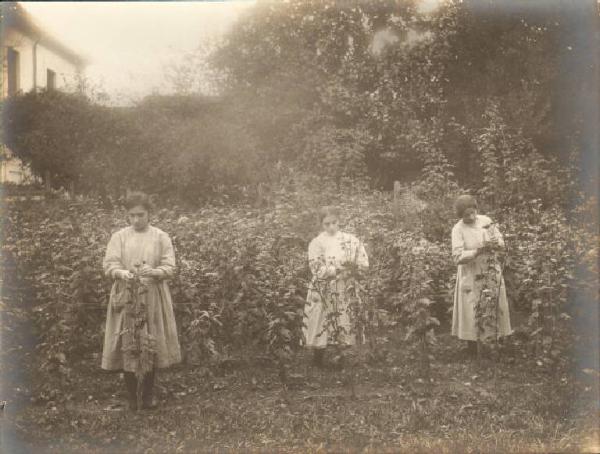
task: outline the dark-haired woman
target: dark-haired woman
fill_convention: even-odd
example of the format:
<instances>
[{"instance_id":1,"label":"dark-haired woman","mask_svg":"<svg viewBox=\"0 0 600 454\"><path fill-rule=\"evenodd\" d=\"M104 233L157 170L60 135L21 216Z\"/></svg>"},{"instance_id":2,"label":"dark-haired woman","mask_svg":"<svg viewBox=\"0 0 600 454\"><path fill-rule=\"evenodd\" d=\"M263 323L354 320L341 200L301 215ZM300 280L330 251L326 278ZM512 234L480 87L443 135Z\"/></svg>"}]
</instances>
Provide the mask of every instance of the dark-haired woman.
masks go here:
<instances>
[{"instance_id":1,"label":"dark-haired woman","mask_svg":"<svg viewBox=\"0 0 600 454\"><path fill-rule=\"evenodd\" d=\"M136 375L139 369L140 356L132 352L137 346L132 345L133 315L125 306L131 302L128 283L132 279L137 278L145 290L137 295L144 300L146 310L142 317L141 325L136 328L142 331L141 335L152 340L151 365L146 367L147 372L142 381L142 408L148 409L156 406L153 399L155 368L165 368L181 361L181 355L171 297L167 281L173 275L175 268L175 259L173 247L169 235L148 223L151 205L148 195L141 193L132 193L127 197L126 204L130 226L122 229L113 234L108 245L103 263L103 267L107 276L114 280L108 306L104 344L101 368L107 370L124 372L125 383L129 398L129 409L137 410L138 381Z\"/></svg>"},{"instance_id":2,"label":"dark-haired woman","mask_svg":"<svg viewBox=\"0 0 600 454\"><path fill-rule=\"evenodd\" d=\"M325 207L321 209L319 218L322 229L321 233L311 241L308 250L309 264L313 278L308 294L304 320L304 336L307 347L314 350L313 363L319 367L323 365L323 356L325 347L329 344L336 343L343 345L353 345L356 339L356 335L351 318L347 295L347 271L349 266L356 266L363 269L369 267L368 258L362 242L353 235L339 230L340 217L339 210L334 207ZM336 334L333 329L336 324L338 329ZM335 316L335 320L330 319Z\"/></svg>"},{"instance_id":3,"label":"dark-haired woman","mask_svg":"<svg viewBox=\"0 0 600 454\"><path fill-rule=\"evenodd\" d=\"M504 248L503 238L497 227L488 216L479 214L476 199L469 195L464 195L457 198L455 205L457 215L460 219L452 229L452 255L457 267L457 277L454 296L454 304L452 330L452 334L460 339L467 341L467 350L470 355L476 354L476 340L482 339L497 335L499 337L508 335L512 332L510 323L509 310L504 282L500 269L497 264L490 265L488 253L492 248ZM497 275L493 285L497 286L493 295L497 304L495 323L488 320L478 327L476 317L476 310L477 304L483 296L483 286L486 280L476 277L490 272L488 266L494 266Z\"/></svg>"}]
</instances>

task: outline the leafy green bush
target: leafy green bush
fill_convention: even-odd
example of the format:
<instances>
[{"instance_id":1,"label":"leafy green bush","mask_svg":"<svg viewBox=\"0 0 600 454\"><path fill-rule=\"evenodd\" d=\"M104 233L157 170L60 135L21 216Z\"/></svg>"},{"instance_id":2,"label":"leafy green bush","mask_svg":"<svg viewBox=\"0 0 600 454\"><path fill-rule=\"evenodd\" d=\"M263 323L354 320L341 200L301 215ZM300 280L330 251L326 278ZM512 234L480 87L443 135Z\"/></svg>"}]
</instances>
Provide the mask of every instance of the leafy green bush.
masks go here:
<instances>
[{"instance_id":1,"label":"leafy green bush","mask_svg":"<svg viewBox=\"0 0 600 454\"><path fill-rule=\"evenodd\" d=\"M179 272L171 285L182 343L188 363L197 364L212 359L220 360L250 348L262 348L283 367L292 360L294 352L301 346L302 315L309 277L305 251L309 240L318 233L315 210L322 196L304 195L285 193L273 207L256 208L251 206L233 207L210 206L195 212L187 212L176 207L157 211L154 216L155 224L170 234L176 250ZM125 213L118 209L107 209L90 199L79 201L49 200L11 203L3 227L3 262L16 262L19 283L31 290L32 315L39 339L37 368L58 380L71 380L71 363L83 355L99 354L110 283L102 276L100 265L110 233L124 226ZM342 204L348 220L348 227L353 230L369 221L359 217L370 201L356 196ZM374 196L371 201L379 200L381 211L385 210L385 199ZM42 386L51 390L55 382L49 378Z\"/></svg>"},{"instance_id":2,"label":"leafy green bush","mask_svg":"<svg viewBox=\"0 0 600 454\"><path fill-rule=\"evenodd\" d=\"M598 254L597 246L598 236L592 223L583 221L578 214L584 212L594 217L593 199L567 213L556 208L544 210L542 201L533 199L519 209L500 211L492 216L497 218L504 234L507 248L504 274L509 298L514 308L528 315L527 327L517 328L530 336L530 347L540 357L555 361L565 361L565 349L569 348L573 325L569 322L577 313L588 312L598 297L592 274L597 271L597 263L590 259Z\"/></svg>"},{"instance_id":3,"label":"leafy green bush","mask_svg":"<svg viewBox=\"0 0 600 454\"><path fill-rule=\"evenodd\" d=\"M481 180L475 183L482 200L492 207L520 207L532 199L543 202L544 207L565 206L569 196L568 174L567 170L541 154L535 147L532 140L525 137L520 128L510 127L500 113L497 105L491 102L483 117L489 122L472 136L480 158Z\"/></svg>"},{"instance_id":4,"label":"leafy green bush","mask_svg":"<svg viewBox=\"0 0 600 454\"><path fill-rule=\"evenodd\" d=\"M43 397L56 388L56 380L68 384L74 379L71 360L97 350L102 341L103 328L100 322L105 313L105 304L109 289L98 268L113 222L92 200L84 204L66 203L61 200L19 202L10 205L2 225L3 234L2 263L15 263L17 283L26 289L26 303L37 337L37 362L34 369L48 382L42 383Z\"/></svg>"},{"instance_id":5,"label":"leafy green bush","mask_svg":"<svg viewBox=\"0 0 600 454\"><path fill-rule=\"evenodd\" d=\"M34 173L50 181L55 188L64 187L68 189L72 183L81 191L98 190L98 182L103 180L108 187L115 183L116 167L122 160L122 150L127 145L124 140L127 135L125 130L127 126L120 112L94 104L82 94L69 94L56 91L38 93L32 92L12 97L3 102L2 139L17 157L30 166Z\"/></svg>"},{"instance_id":6,"label":"leafy green bush","mask_svg":"<svg viewBox=\"0 0 600 454\"><path fill-rule=\"evenodd\" d=\"M51 91L19 95L8 99L3 106L3 141L18 157L31 166L34 173L47 181L55 188L74 189L76 193L118 200L128 189L134 188L159 193L166 199L195 204L216 195L239 195L241 188L264 179L264 168L256 141L237 119L232 105L223 99L188 97L149 97L133 108L111 108L95 104L83 95Z\"/></svg>"},{"instance_id":7,"label":"leafy green bush","mask_svg":"<svg viewBox=\"0 0 600 454\"><path fill-rule=\"evenodd\" d=\"M318 233L316 208L327 203L341 206L343 229L356 234L365 243L371 265L363 281L368 324L396 323L408 332L407 341L420 341L427 362L427 347L434 339L434 328L448 323L456 270L451 258L449 238L438 241L426 240L423 230L400 228L388 194L343 189L333 195L325 191L305 191L301 176L278 188L273 188L264 207L208 205L193 212L174 206L153 212L153 223L170 234L176 249L178 272L171 285L185 361L191 365L224 360L252 350L266 352L279 367L283 377L301 343L302 314L310 275L306 260L307 243ZM10 202L3 224L3 264L15 264L18 283L30 290L31 314L39 338L37 366L46 379L41 390L55 389L56 380L74 380L71 365L84 355L99 355L110 283L102 276L100 265L110 233L125 225L125 211L105 208L92 199L77 201L50 199L45 201ZM598 294L593 284L593 258L597 250L591 223L569 222L560 211L543 210L541 204L533 202L519 210L490 212L506 236L508 258L505 268L508 296L514 308L530 316L530 323L517 329L528 337L532 352L549 361L565 360L571 326L569 319L575 310L567 295L575 288L585 288L589 298ZM447 231L447 219L435 229ZM588 274L574 271L583 265Z\"/></svg>"}]
</instances>

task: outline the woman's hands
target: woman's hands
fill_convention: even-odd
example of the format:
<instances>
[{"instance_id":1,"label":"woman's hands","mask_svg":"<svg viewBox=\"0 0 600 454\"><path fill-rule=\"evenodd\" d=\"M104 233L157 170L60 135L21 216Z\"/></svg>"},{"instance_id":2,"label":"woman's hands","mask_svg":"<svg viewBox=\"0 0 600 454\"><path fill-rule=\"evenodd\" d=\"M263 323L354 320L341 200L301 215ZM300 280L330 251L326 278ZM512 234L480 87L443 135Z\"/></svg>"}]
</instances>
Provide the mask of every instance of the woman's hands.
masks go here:
<instances>
[{"instance_id":1,"label":"woman's hands","mask_svg":"<svg viewBox=\"0 0 600 454\"><path fill-rule=\"evenodd\" d=\"M133 273L127 270L116 270L113 272L113 276L117 279L128 280L134 278Z\"/></svg>"},{"instance_id":2,"label":"woman's hands","mask_svg":"<svg viewBox=\"0 0 600 454\"><path fill-rule=\"evenodd\" d=\"M152 269L142 276L146 277L161 278L165 276L165 274L163 270L159 269Z\"/></svg>"},{"instance_id":3,"label":"woman's hands","mask_svg":"<svg viewBox=\"0 0 600 454\"><path fill-rule=\"evenodd\" d=\"M325 279L329 278L334 277L336 276L337 272L335 265L331 264L327 265L326 264L322 264L318 270L316 277L319 279Z\"/></svg>"},{"instance_id":4,"label":"woman's hands","mask_svg":"<svg viewBox=\"0 0 600 454\"><path fill-rule=\"evenodd\" d=\"M337 270L335 266L336 265L331 264L326 267L325 273L327 277L335 277L336 275Z\"/></svg>"},{"instance_id":5,"label":"woman's hands","mask_svg":"<svg viewBox=\"0 0 600 454\"><path fill-rule=\"evenodd\" d=\"M164 276L164 272L160 269L151 268L149 265L143 265L140 269L139 273L141 277L154 278L160 278Z\"/></svg>"},{"instance_id":6,"label":"woman's hands","mask_svg":"<svg viewBox=\"0 0 600 454\"><path fill-rule=\"evenodd\" d=\"M500 248L500 243L497 237L492 237L490 238L485 240L482 246L476 250L476 256L482 255L483 254L492 252Z\"/></svg>"},{"instance_id":7,"label":"woman's hands","mask_svg":"<svg viewBox=\"0 0 600 454\"><path fill-rule=\"evenodd\" d=\"M144 264L140 268L138 272L140 277L151 278L161 278L165 276L164 270L152 268L148 265ZM134 278L134 274L128 270L117 270L112 274L116 279L129 280Z\"/></svg>"}]
</instances>

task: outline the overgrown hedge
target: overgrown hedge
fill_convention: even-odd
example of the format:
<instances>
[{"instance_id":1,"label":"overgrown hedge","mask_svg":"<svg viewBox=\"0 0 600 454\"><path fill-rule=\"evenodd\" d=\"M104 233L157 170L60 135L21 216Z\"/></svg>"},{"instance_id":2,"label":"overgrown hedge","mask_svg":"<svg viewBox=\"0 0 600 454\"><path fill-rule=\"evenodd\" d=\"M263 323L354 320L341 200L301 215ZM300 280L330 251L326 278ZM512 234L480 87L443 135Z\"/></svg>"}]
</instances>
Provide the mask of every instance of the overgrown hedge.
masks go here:
<instances>
[{"instance_id":1,"label":"overgrown hedge","mask_svg":"<svg viewBox=\"0 0 600 454\"><path fill-rule=\"evenodd\" d=\"M325 203L340 203L346 228L365 241L372 265L366 283L372 324L390 323L413 328L420 326L431 334L430 316L442 322L449 319L455 269L451 261L449 239L430 241L423 236L421 223L430 223L436 218L423 211L417 226L404 222L415 213L409 209L393 216L389 194L346 191L336 197L301 190L274 192L266 206L207 206L192 213L176 207L158 209L152 216L154 224L171 235L176 251L179 271L172 284L177 319L186 362L192 365L239 355L251 346L281 362L293 361L293 352L300 346L302 313L309 275L306 259L307 243L318 231L314 209ZM111 232L125 225L125 212L119 209L106 209L92 199L72 201L54 200L9 203L3 222L3 274L30 289L31 316L38 335L37 377L45 377L42 389L51 389L55 380L74 380L72 365L82 356L100 354L109 284L101 270L101 260ZM519 212L493 213L506 235L509 252L505 271L512 308L529 315L529 322L518 328L531 348L543 361L568 361L570 319L575 313L567 294L587 282L589 299L597 297L592 274L584 281L578 280L574 268L585 265L593 273L594 262L584 262L596 253L594 238L570 223L558 212L544 212L534 203ZM434 303L425 307L415 304L422 296Z\"/></svg>"},{"instance_id":2,"label":"overgrown hedge","mask_svg":"<svg viewBox=\"0 0 600 454\"><path fill-rule=\"evenodd\" d=\"M235 107L228 99L196 96L148 97L135 106L123 108L98 105L82 94L49 91L20 94L3 101L2 142L6 145L39 176L55 189L64 188L79 193L108 200L117 198L132 188L158 193L166 200L175 200L197 205L209 198L239 195L242 187L264 180L265 167L262 163L255 139L238 119Z\"/></svg>"}]
</instances>

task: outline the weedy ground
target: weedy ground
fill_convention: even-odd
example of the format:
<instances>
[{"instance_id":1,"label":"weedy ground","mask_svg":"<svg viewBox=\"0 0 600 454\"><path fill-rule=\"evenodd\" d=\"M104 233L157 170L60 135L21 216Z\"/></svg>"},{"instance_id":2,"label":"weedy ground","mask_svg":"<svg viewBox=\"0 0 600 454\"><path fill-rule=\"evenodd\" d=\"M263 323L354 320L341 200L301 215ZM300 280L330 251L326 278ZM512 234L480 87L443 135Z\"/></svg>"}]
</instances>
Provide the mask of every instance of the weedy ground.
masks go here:
<instances>
[{"instance_id":1,"label":"weedy ground","mask_svg":"<svg viewBox=\"0 0 600 454\"><path fill-rule=\"evenodd\" d=\"M394 328L378 334L375 352L362 354L355 364L340 371L332 363L324 370L312 367L309 355L300 352L294 361L284 387L276 367L259 352L250 352L210 366L182 366L160 373L157 391L160 407L157 411L130 412L123 407L123 386L119 374L101 373L97 358L88 358L75 366L77 384L56 395L48 402L26 402L4 416L4 445L8 452L104 453L227 452L534 452L598 452L598 413L594 411L593 383L580 381L569 372L539 363L513 340L498 355L492 354L479 362L464 357L460 343L446 334L440 335L434 349L429 378L423 376L417 349L406 344ZM21 394L26 395L28 390L20 388Z\"/></svg>"}]
</instances>

